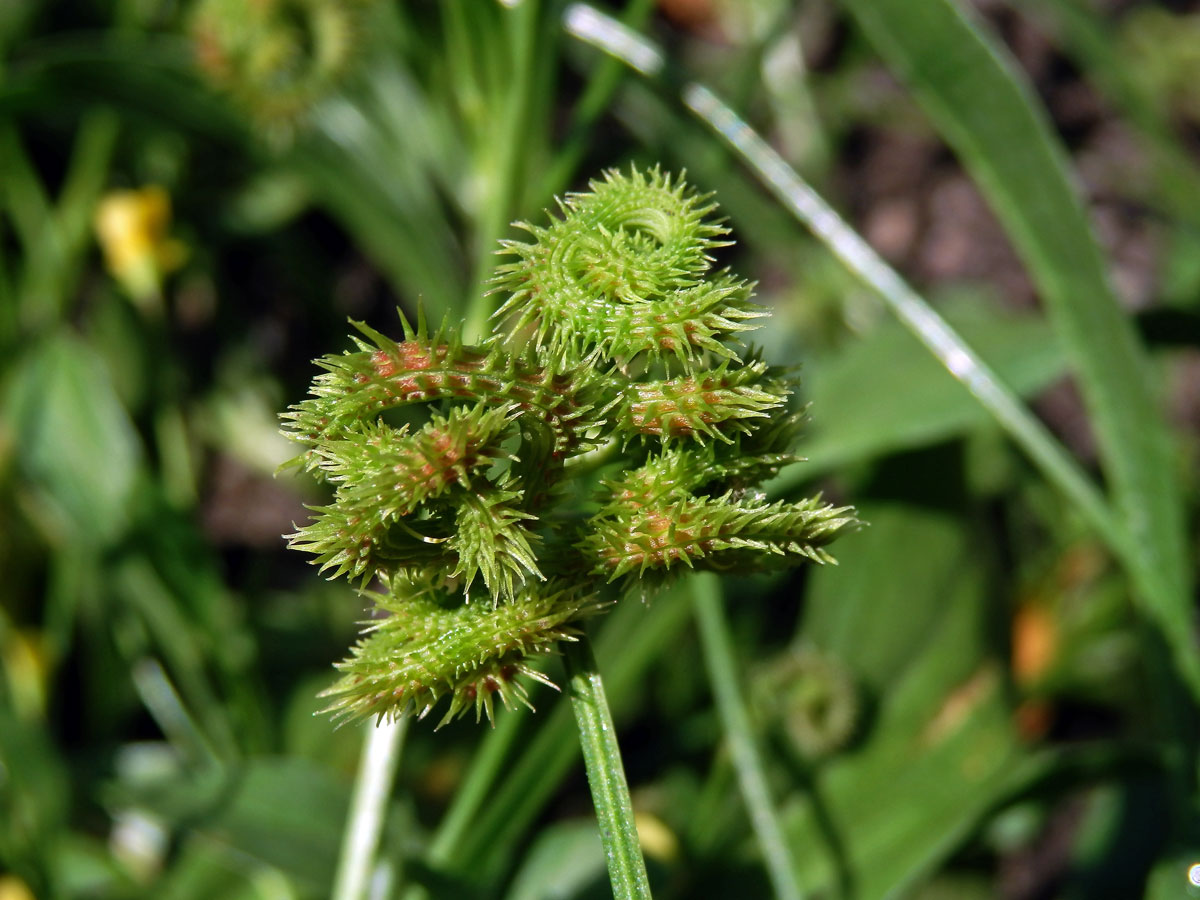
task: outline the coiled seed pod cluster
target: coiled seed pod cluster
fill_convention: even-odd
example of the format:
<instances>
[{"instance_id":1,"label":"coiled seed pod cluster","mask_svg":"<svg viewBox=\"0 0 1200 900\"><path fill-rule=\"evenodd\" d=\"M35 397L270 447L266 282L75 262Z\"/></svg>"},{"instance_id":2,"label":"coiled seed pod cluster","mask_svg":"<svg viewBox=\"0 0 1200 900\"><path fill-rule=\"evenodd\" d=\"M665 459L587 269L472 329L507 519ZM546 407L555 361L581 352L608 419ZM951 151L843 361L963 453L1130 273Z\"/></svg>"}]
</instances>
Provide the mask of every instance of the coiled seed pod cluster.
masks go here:
<instances>
[{"instance_id":1,"label":"coiled seed pod cluster","mask_svg":"<svg viewBox=\"0 0 1200 900\"><path fill-rule=\"evenodd\" d=\"M286 433L305 448L295 462L334 488L334 498L289 539L328 572L357 580L384 616L372 621L329 692L330 711L341 717L428 714L443 696L450 698L442 722L469 710L492 717L494 701L529 703L518 675L549 683L527 660L575 637L578 624L636 585L658 584L688 568L740 571L831 560L825 545L857 523L852 511L813 500L768 503L755 488L789 462L801 415L787 406L793 384L787 374L744 351L736 339L766 313L750 303L750 286L726 271L713 271L712 251L725 243L726 229L711 218L715 206L663 172L609 172L585 193L569 195L547 226L524 225L532 241L504 243L493 289L505 295L490 339L468 346L446 327L437 330L403 321L400 341L359 323L355 350L324 358L310 397L285 412Z\"/></svg>"}]
</instances>

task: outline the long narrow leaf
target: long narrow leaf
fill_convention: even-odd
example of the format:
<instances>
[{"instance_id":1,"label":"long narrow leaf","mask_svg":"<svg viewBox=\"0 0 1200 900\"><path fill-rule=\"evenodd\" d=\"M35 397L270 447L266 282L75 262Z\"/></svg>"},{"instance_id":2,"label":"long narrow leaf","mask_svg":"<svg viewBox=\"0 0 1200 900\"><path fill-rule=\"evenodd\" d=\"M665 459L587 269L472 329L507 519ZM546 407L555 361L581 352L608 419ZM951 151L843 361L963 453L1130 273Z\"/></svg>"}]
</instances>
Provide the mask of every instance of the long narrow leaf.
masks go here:
<instances>
[{"instance_id":1,"label":"long narrow leaf","mask_svg":"<svg viewBox=\"0 0 1200 900\"><path fill-rule=\"evenodd\" d=\"M737 774L742 795L753 826L776 897L780 900L802 900L804 892L797 878L793 854L784 834L769 786L761 752L742 691L719 579L710 572L694 577L693 607L704 650L705 661L728 748Z\"/></svg>"},{"instance_id":2,"label":"long narrow leaf","mask_svg":"<svg viewBox=\"0 0 1200 900\"><path fill-rule=\"evenodd\" d=\"M1030 272L1077 375L1091 417L1113 497L1129 542L1121 551L1145 609L1172 648L1177 666L1195 694L1200 696L1200 659L1194 646L1181 495L1172 463L1169 436L1150 387L1146 361L1128 317L1121 310L1080 198L1072 186L1067 160L1032 92L1000 47L951 0L842 0L878 51L905 82L980 186Z\"/></svg>"}]
</instances>

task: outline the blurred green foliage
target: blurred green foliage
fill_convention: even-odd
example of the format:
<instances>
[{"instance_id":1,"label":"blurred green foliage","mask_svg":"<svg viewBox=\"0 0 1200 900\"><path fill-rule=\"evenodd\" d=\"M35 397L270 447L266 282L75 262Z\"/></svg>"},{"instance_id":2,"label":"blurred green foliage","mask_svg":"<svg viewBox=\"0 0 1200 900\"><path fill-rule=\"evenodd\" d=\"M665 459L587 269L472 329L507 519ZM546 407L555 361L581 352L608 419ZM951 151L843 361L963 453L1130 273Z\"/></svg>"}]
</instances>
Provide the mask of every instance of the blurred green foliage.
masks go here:
<instances>
[{"instance_id":1,"label":"blurred green foliage","mask_svg":"<svg viewBox=\"0 0 1200 900\"><path fill-rule=\"evenodd\" d=\"M59 0L0 4L0 898L325 897L330 890L362 732L315 718L316 698L364 615L359 596L320 579L279 538L324 498L312 483L272 472L291 452L277 431L277 411L303 396L313 357L343 349L348 315L392 330L396 305L482 333L490 305L480 286L500 237L606 166L660 163L715 194L740 244L721 258L759 282L757 299L775 308L763 355L800 370L813 419L800 463L770 487L781 498L820 488L856 504L871 527L843 541L836 570L725 581L724 597L765 770L799 886L819 897L1182 897L1199 850L1195 698L1173 663L1193 644L1200 448L1200 162L1196 155L1196 16L1152 3L974 3L774 0L604 4L604 9L664 42L677 68L716 87L892 259L1114 494L1122 514L1167 509L1146 527L1165 563L1139 580L950 376L669 97L565 34L561 1L283 0L262 3ZM501 713L496 727L410 728L380 856L391 895L421 888L431 897L600 897L608 894L567 703L538 688L535 713ZM594 642L619 727L655 894L662 897L768 896L771 891L714 703L685 585L608 615ZM963 154L1018 248L1059 227L1070 252L1096 252L1086 229L1054 204L1026 205L1044 171L1006 172L1024 123L1048 118L1098 222L1104 254L1143 341L1109 345L1111 330L1073 331L1040 312L1021 264L984 265L1007 245L1001 228L960 196L967 182L945 148ZM1072 259L1040 258L1032 280L1080 308L1101 303ZM1128 410L1100 370L1118 356L1148 377L1156 401ZM987 51L1018 54L996 77L959 45L915 52L910 39L959 32ZM969 91L995 77L1012 92L986 108ZM160 186L168 206L134 193L113 213L114 192ZM94 223L106 207L119 225L100 247ZM1140 445L1150 432L1167 436L1169 459ZM815 745L797 736L845 717Z\"/></svg>"}]
</instances>

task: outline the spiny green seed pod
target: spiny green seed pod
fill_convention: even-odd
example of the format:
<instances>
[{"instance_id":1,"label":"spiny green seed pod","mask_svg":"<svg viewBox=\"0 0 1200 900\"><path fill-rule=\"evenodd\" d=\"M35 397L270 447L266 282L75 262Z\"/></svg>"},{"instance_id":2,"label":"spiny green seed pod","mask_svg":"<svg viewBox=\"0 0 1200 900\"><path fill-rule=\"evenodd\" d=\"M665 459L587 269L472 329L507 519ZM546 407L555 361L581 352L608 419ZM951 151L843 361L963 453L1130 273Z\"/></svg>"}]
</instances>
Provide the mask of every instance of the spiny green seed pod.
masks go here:
<instances>
[{"instance_id":1,"label":"spiny green seed pod","mask_svg":"<svg viewBox=\"0 0 1200 900\"><path fill-rule=\"evenodd\" d=\"M517 260L500 265L494 284L510 292L500 311L509 328L472 347L444 326L435 332L401 318L403 338L396 341L358 322L354 350L321 359L310 397L283 413L287 434L305 449L292 463L333 487L334 499L291 536L291 547L309 552L324 571L385 585L372 599L386 617L372 621L328 694L337 717L426 715L443 696L449 699L446 719L468 711L493 716L493 701L528 703L518 676L547 680L524 660L574 636L577 621L596 612L621 589L662 582L689 567L741 572L832 559L825 546L858 524L851 511L816 499L768 503L757 486L789 462L802 413L788 409L794 380L747 352L743 361L730 346L762 312L749 304L749 286L724 272L711 275L711 255L727 231L709 219L714 205L667 175L635 172L610 172L587 193L570 195L549 227L527 226L534 243L504 245Z\"/></svg>"},{"instance_id":2,"label":"spiny green seed pod","mask_svg":"<svg viewBox=\"0 0 1200 900\"><path fill-rule=\"evenodd\" d=\"M469 592L476 575L480 576L494 599L512 602L528 577L544 581L533 548L538 536L527 529L526 522L536 522L536 517L519 509L516 505L521 500L521 492L497 490L490 495L465 494L457 511L456 532L448 541L458 558L458 566L449 574L463 579L465 592Z\"/></svg>"},{"instance_id":3,"label":"spiny green seed pod","mask_svg":"<svg viewBox=\"0 0 1200 900\"><path fill-rule=\"evenodd\" d=\"M377 422L365 421L361 430L347 431L342 438L322 440L314 445L314 459L328 481L338 486L338 503L369 511L384 519L407 515L427 499L439 497L455 486L469 490L473 478L501 459L512 458L501 447L512 418L511 407L456 407L445 417L435 413L428 424L411 436L407 425L397 429Z\"/></svg>"},{"instance_id":4,"label":"spiny green seed pod","mask_svg":"<svg viewBox=\"0 0 1200 900\"><path fill-rule=\"evenodd\" d=\"M398 343L362 323L353 323L371 343L355 338L358 350L317 360L326 371L315 379L311 397L282 414L293 436L313 444L326 436L334 436L392 408L446 401L477 401L516 408L524 424L546 428L554 438L554 453L564 456L592 449L596 443L588 438L599 424L595 411L603 389L591 367L578 360L572 365L549 356L513 355L491 343L480 346L464 345L456 335L446 335L443 329L430 336L423 324L416 331L401 317L406 339Z\"/></svg>"},{"instance_id":5,"label":"spiny green seed pod","mask_svg":"<svg viewBox=\"0 0 1200 900\"><path fill-rule=\"evenodd\" d=\"M528 657L549 652L559 641L576 639L574 623L601 610L604 603L578 586L555 580L498 608L481 601L463 602L460 592L443 579L420 585L402 577L392 580L385 593L368 595L387 617L370 622L363 638L352 650L352 657L337 665L343 677L321 695L332 700L326 710L338 720L372 715L394 718L411 711L423 719L445 695L451 699L441 724L471 710L492 719L494 697L510 708L515 701L531 708L525 689L515 677L521 674L554 688L553 683L525 661Z\"/></svg>"},{"instance_id":6,"label":"spiny green seed pod","mask_svg":"<svg viewBox=\"0 0 1200 900\"><path fill-rule=\"evenodd\" d=\"M669 572L674 565L726 571L793 563L797 557L820 563L831 562L833 558L822 548L855 522L850 508L822 505L819 497L796 503L738 502L728 495L718 497L676 495L633 510L615 503L590 520L592 530L581 542L580 549L593 563L593 572L611 582L632 572L640 578Z\"/></svg>"},{"instance_id":7,"label":"spiny green seed pod","mask_svg":"<svg viewBox=\"0 0 1200 900\"><path fill-rule=\"evenodd\" d=\"M419 432L409 435L407 426L397 429L372 420L363 421L360 428L344 431L340 437L316 440L307 463L319 470L324 479L338 487L333 505L316 508L317 520L289 536L292 546L316 554L323 571L332 567L334 575L366 576L396 560L405 537L430 527L430 520L406 526L403 520L423 505L449 502L448 494L457 493L456 504L471 495L473 481L500 459L511 458L501 447L512 418L508 407L457 408L445 417L436 414ZM422 544L443 542L447 537L435 533L416 536L413 565L433 552ZM398 525L399 533L388 540Z\"/></svg>"},{"instance_id":8,"label":"spiny green seed pod","mask_svg":"<svg viewBox=\"0 0 1200 900\"><path fill-rule=\"evenodd\" d=\"M587 192L569 195L560 205L562 216L546 227L520 223L534 237L531 243L506 241L501 246L517 260L498 266L494 286L511 294L496 315L501 322L510 317L509 330L518 333L532 327L535 344L557 350L583 343L596 348L604 357L625 365L642 353L653 359L674 358L689 367L707 352L730 359L738 357L724 342L728 337L751 328L745 321L766 314L748 302L750 286L726 273L704 280L713 263L710 251L724 245L725 228L707 218L716 206L656 169L647 174L634 171L627 177L611 170Z\"/></svg>"},{"instance_id":9,"label":"spiny green seed pod","mask_svg":"<svg viewBox=\"0 0 1200 900\"><path fill-rule=\"evenodd\" d=\"M859 727L862 707L854 676L838 658L810 647L801 647L789 650L752 676L751 694L755 707L763 718L779 725L802 756L811 761L826 757L849 745Z\"/></svg>"},{"instance_id":10,"label":"spiny green seed pod","mask_svg":"<svg viewBox=\"0 0 1200 900\"><path fill-rule=\"evenodd\" d=\"M723 363L717 370L661 381L648 381L633 384L621 399L617 416L630 432L665 438L715 439L732 444L734 434L752 432L753 428L747 419L769 418L771 412L785 405L788 393L781 385L761 382L767 367L760 363L730 369L728 363Z\"/></svg>"}]
</instances>

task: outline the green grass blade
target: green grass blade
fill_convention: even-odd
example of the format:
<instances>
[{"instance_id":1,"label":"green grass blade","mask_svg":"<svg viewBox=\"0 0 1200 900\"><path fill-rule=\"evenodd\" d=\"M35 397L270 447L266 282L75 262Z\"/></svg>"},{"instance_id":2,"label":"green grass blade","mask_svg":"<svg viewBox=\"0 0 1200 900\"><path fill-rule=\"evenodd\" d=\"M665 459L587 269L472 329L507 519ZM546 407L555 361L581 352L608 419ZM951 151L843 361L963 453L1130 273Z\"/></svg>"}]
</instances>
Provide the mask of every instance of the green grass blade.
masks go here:
<instances>
[{"instance_id":1,"label":"green grass blade","mask_svg":"<svg viewBox=\"0 0 1200 900\"><path fill-rule=\"evenodd\" d=\"M97 202L108 182L110 167L117 142L119 126L119 115L111 108L102 107L89 110L81 121L65 179L61 189L56 213L57 223L68 258L77 259L84 251L92 236L92 226ZM64 297L69 295L72 285L63 285ZM74 280L64 274L64 280Z\"/></svg>"},{"instance_id":2,"label":"green grass blade","mask_svg":"<svg viewBox=\"0 0 1200 900\"><path fill-rule=\"evenodd\" d=\"M950 0L843 0L877 50L908 86L983 191L1025 263L1076 372L1091 417L1115 506L1129 541L1120 551L1149 617L1160 629L1193 693L1200 696L1200 657L1194 647L1182 500L1171 457L1170 439L1150 386L1145 355L1115 295L1086 213L1071 181L1067 159L1032 91L997 43Z\"/></svg>"},{"instance_id":3,"label":"green grass blade","mask_svg":"<svg viewBox=\"0 0 1200 900\"><path fill-rule=\"evenodd\" d=\"M738 778L739 784L766 866L776 897L782 900L802 900L804 894L797 880L795 863L773 802L751 720L742 695L729 625L724 609L719 579L710 572L694 577L693 605L704 651L705 661L723 730Z\"/></svg>"},{"instance_id":4,"label":"green grass blade","mask_svg":"<svg viewBox=\"0 0 1200 900\"><path fill-rule=\"evenodd\" d=\"M178 601L146 558L130 557L112 572L112 583L121 598L133 609L144 624L151 641L155 644L189 711L201 726L206 741L222 764L229 763L240 756L239 739L235 734L228 709L212 683L206 664L206 655L197 630L191 626Z\"/></svg>"},{"instance_id":5,"label":"green grass blade","mask_svg":"<svg viewBox=\"0 0 1200 900\"><path fill-rule=\"evenodd\" d=\"M807 401L817 410L801 448L805 462L789 467L768 486L771 493L785 494L840 467L869 460L893 452L936 443L988 425L988 413L958 382L946 377L946 372L909 331L896 322L887 321L836 353L807 364L803 382ZM950 323L1021 397L1032 397L1065 374L1066 366L1057 336L1041 316L1013 313L986 305L960 305L946 310ZM892 389L896 383L906 386L901 394Z\"/></svg>"},{"instance_id":6,"label":"green grass blade","mask_svg":"<svg viewBox=\"0 0 1200 900\"><path fill-rule=\"evenodd\" d=\"M0 131L0 160L6 174L0 199L0 207L11 221L12 231L27 254L35 254L37 246L53 223L51 202L35 169L19 132L13 124L6 124Z\"/></svg>"}]
</instances>

